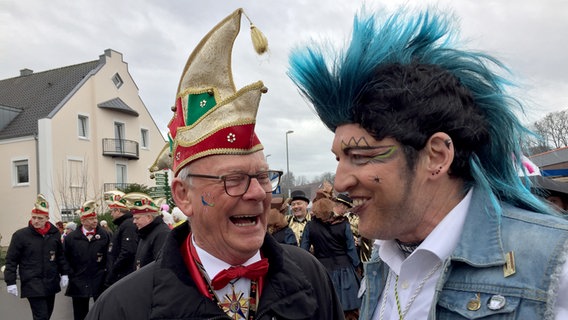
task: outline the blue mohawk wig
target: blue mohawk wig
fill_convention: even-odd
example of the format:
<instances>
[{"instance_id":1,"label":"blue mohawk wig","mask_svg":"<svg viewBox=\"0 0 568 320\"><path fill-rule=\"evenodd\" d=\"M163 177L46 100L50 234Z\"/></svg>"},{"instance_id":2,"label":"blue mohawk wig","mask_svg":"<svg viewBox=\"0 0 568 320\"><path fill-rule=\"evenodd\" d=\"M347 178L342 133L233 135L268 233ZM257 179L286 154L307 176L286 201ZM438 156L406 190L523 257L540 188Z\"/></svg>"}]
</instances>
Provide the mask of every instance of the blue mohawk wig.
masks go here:
<instances>
[{"instance_id":1,"label":"blue mohawk wig","mask_svg":"<svg viewBox=\"0 0 568 320\"><path fill-rule=\"evenodd\" d=\"M379 25L382 16L362 14L355 16L351 42L345 50L336 52L319 47L298 48L291 53L289 75L305 97L310 101L321 120L332 132L341 124L358 123L378 140L390 137L417 150L422 149L430 136L436 132L445 132L451 136L457 154L449 172L465 180L466 188L474 185L489 196L498 215L501 211L498 199L523 208L544 212L550 211L546 205L530 192L527 178L524 183L519 177L517 168L522 168L521 140L531 132L523 126L513 113L513 109L523 110L517 100L505 94L505 86L512 84L494 71L498 70L509 71L498 60L486 54L463 50L458 47L450 16L431 9L412 16L404 7L395 13L385 17Z\"/></svg>"}]
</instances>

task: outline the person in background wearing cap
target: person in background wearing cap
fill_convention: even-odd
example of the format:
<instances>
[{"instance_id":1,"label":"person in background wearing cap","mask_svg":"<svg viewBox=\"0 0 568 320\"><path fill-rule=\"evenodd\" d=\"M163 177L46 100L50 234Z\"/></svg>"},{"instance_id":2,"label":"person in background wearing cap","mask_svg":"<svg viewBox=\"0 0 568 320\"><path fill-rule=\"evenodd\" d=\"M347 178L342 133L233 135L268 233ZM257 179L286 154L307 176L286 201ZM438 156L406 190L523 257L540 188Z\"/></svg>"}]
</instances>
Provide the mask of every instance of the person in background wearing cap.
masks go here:
<instances>
[{"instance_id":1,"label":"person in background wearing cap","mask_svg":"<svg viewBox=\"0 0 568 320\"><path fill-rule=\"evenodd\" d=\"M31 212L31 218L27 227L17 230L12 236L6 256L6 265L4 273L4 279L7 285L7 292L17 297L18 291L16 282L18 275L21 283L21 297L28 299L34 320L47 320L51 317L54 306L56 293L67 286L69 279L69 268L65 260L61 240L61 235L57 227L49 222L49 205L43 194L38 194L36 202Z\"/></svg>"},{"instance_id":2,"label":"person in background wearing cap","mask_svg":"<svg viewBox=\"0 0 568 320\"><path fill-rule=\"evenodd\" d=\"M308 221L310 221L311 217L308 211L307 207L310 201L306 194L301 190L295 190L291 192L291 199L290 206L292 211L292 215L288 219L288 225L293 231L296 237L298 244L301 245L301 240L303 231Z\"/></svg>"},{"instance_id":3,"label":"person in background wearing cap","mask_svg":"<svg viewBox=\"0 0 568 320\"><path fill-rule=\"evenodd\" d=\"M359 234L359 217L350 211L353 206L352 200L347 194L341 193L333 198L335 203L333 210L335 214L340 216L344 216L348 219L355 242L360 261L365 262L369 260L371 255L372 249L373 240L368 239L363 237ZM358 269L359 273L362 274L362 264L360 269Z\"/></svg>"},{"instance_id":4,"label":"person in background wearing cap","mask_svg":"<svg viewBox=\"0 0 568 320\"><path fill-rule=\"evenodd\" d=\"M155 260L162 247L166 237L171 230L164 222L162 218L160 208L155 204L153 199L144 193L132 192L123 197L127 201L129 209L133 216L133 221L137 228L138 238L138 244L135 257L135 271Z\"/></svg>"},{"instance_id":5,"label":"person in background wearing cap","mask_svg":"<svg viewBox=\"0 0 568 320\"><path fill-rule=\"evenodd\" d=\"M532 193L528 179L519 176L517 170L521 165L523 144L532 134L518 119L520 103L505 92L510 81L504 77L502 64L490 55L463 47L452 23L454 16L434 7L418 12L402 7L390 14L385 10L374 13L363 12L355 17L351 41L346 49L336 54L316 48L299 49L292 54L289 74L313 105L321 120L335 135L331 148L338 163L334 185L337 192L347 192L353 200L353 212L360 217L359 230L364 237L376 239L371 260L366 263L362 291L361 319L568 319L568 222Z\"/></svg>"},{"instance_id":6,"label":"person in background wearing cap","mask_svg":"<svg viewBox=\"0 0 568 320\"><path fill-rule=\"evenodd\" d=\"M95 302L104 289L104 282L106 274L106 269L108 249L110 242L110 234L98 225L98 219L96 211L96 203L92 200L88 200L81 206L79 215L81 224L65 238L64 245L65 256L71 271L69 275L69 285L66 291L65 295L72 298L73 312L74 320L83 320L86 316L89 310L89 302L92 297Z\"/></svg>"},{"instance_id":7,"label":"person in background wearing cap","mask_svg":"<svg viewBox=\"0 0 568 320\"><path fill-rule=\"evenodd\" d=\"M151 167L151 172L170 167L175 177L170 184L175 204L188 216L189 221L170 231L159 258L107 290L95 304L86 319L254 319L258 320L279 319L343 319L343 314L331 281L324 267L311 255L298 247L279 244L267 232L267 216L270 209L272 193L278 186L282 172L270 170L262 151L263 147L254 131L261 93L267 92L261 80L236 91L231 72L231 56L233 44L240 29L242 8L227 17L209 32L192 53L183 72L177 92L174 115L169 125L170 144ZM253 40L261 47L265 47L266 39L252 26Z\"/></svg>"},{"instance_id":8,"label":"person in background wearing cap","mask_svg":"<svg viewBox=\"0 0 568 320\"><path fill-rule=\"evenodd\" d=\"M104 193L105 202L109 208L114 223L117 227L112 237L108 252L107 275L105 282L105 288L110 286L135 270L135 258L138 242L137 227L133 222L132 215L127 207L123 192L116 190Z\"/></svg>"}]
</instances>

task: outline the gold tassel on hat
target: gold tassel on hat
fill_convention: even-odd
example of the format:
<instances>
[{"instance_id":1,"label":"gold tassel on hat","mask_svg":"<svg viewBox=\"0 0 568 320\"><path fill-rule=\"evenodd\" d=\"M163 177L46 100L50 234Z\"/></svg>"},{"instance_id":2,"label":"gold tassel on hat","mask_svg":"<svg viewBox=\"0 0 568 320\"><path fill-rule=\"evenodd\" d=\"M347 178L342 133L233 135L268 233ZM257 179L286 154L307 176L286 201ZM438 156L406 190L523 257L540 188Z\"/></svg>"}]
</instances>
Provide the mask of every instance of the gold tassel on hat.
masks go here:
<instances>
[{"instance_id":1,"label":"gold tassel on hat","mask_svg":"<svg viewBox=\"0 0 568 320\"><path fill-rule=\"evenodd\" d=\"M257 53L257 54L261 55L265 53L268 49L268 44L267 39L264 35L252 22L246 13L243 10L243 13L249 22L250 24L251 36L254 48Z\"/></svg>"}]
</instances>

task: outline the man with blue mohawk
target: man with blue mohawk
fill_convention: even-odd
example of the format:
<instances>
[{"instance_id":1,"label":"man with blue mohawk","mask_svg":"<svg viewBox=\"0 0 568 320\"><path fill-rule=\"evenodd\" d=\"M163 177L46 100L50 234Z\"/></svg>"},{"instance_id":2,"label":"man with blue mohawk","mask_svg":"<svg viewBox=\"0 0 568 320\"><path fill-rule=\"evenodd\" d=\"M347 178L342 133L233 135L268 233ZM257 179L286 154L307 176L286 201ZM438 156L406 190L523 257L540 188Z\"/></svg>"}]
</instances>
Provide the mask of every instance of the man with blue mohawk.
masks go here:
<instances>
[{"instance_id":1,"label":"man with blue mohawk","mask_svg":"<svg viewBox=\"0 0 568 320\"><path fill-rule=\"evenodd\" d=\"M460 48L449 16L434 10L413 14L403 8L390 16L360 14L355 19L351 42L344 51L333 53L314 47L296 50L291 54L289 75L310 102L325 125L336 134L331 148L338 162L335 183L337 192L347 192L353 200L353 212L359 215L361 236L376 239L371 260L365 267L365 275L360 292L363 296L359 319L568 319L568 222L558 216L554 209L531 194L528 179L517 176L522 157L521 142L530 133L513 113L521 105L504 91L509 82L497 71L508 71L501 63L489 55Z\"/></svg>"}]
</instances>

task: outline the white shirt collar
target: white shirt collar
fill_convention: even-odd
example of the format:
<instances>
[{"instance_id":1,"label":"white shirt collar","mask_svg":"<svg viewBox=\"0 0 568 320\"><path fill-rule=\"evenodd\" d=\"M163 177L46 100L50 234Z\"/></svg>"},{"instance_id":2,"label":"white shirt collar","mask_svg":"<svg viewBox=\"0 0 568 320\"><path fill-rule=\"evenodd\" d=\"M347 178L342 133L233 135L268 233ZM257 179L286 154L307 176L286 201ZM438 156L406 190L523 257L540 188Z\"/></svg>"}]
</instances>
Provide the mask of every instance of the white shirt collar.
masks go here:
<instances>
[{"instance_id":1,"label":"white shirt collar","mask_svg":"<svg viewBox=\"0 0 568 320\"><path fill-rule=\"evenodd\" d=\"M192 236L191 240L196 250L196 252L210 280L221 271L228 268L232 266L226 262L213 256L198 246L195 241L193 235ZM243 264L243 266L247 266L260 260L261 260L260 251L257 251L257 253Z\"/></svg>"},{"instance_id":2,"label":"white shirt collar","mask_svg":"<svg viewBox=\"0 0 568 320\"><path fill-rule=\"evenodd\" d=\"M409 259L419 251L425 251L431 253L441 261L445 260L452 252L455 248L459 240L467 214L468 209L471 201L473 188L471 188L463 199L459 202L457 206L452 209L432 231L415 251L406 259ZM376 240L374 246L378 247L380 257L395 273L399 274L401 266L405 258L394 240Z\"/></svg>"}]
</instances>

